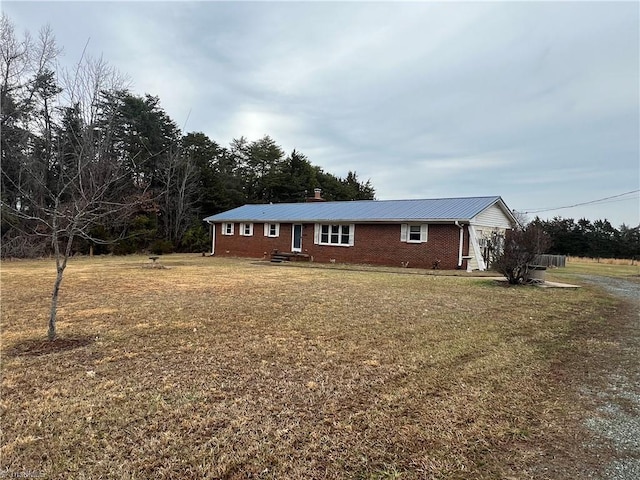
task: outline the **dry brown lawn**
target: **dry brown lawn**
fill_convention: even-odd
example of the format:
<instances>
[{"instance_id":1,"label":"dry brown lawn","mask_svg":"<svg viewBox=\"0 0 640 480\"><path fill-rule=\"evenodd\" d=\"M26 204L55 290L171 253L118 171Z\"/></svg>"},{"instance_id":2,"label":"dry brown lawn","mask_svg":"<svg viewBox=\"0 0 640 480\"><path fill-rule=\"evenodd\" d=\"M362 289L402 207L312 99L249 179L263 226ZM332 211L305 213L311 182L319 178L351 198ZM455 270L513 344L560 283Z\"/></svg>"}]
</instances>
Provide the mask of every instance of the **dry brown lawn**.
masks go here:
<instances>
[{"instance_id":1,"label":"dry brown lawn","mask_svg":"<svg viewBox=\"0 0 640 480\"><path fill-rule=\"evenodd\" d=\"M628 259L604 258L578 257L569 256L567 259L567 264L590 264L595 263L605 265L638 266L638 260Z\"/></svg>"},{"instance_id":2,"label":"dry brown lawn","mask_svg":"<svg viewBox=\"0 0 640 480\"><path fill-rule=\"evenodd\" d=\"M53 348L44 341L50 291L55 273L52 261L19 261L2 263L2 426L1 469L5 474L36 473L47 478L100 479L290 478L435 479L538 478L546 458L568 452L564 442L578 434L575 428L582 411L565 384L563 361L616 348L608 333L617 304L587 287L578 290L505 287L489 279L294 267L243 260L174 255L160 259L167 269L145 269L146 257L72 259L62 285L58 330L60 338Z\"/></svg>"},{"instance_id":3,"label":"dry brown lawn","mask_svg":"<svg viewBox=\"0 0 640 480\"><path fill-rule=\"evenodd\" d=\"M638 261L609 259L601 259L600 263L593 259L589 259L574 257L568 257L566 268L553 269L549 270L562 275L596 275L618 277L624 277L629 280L637 280L640 275L640 264Z\"/></svg>"}]
</instances>

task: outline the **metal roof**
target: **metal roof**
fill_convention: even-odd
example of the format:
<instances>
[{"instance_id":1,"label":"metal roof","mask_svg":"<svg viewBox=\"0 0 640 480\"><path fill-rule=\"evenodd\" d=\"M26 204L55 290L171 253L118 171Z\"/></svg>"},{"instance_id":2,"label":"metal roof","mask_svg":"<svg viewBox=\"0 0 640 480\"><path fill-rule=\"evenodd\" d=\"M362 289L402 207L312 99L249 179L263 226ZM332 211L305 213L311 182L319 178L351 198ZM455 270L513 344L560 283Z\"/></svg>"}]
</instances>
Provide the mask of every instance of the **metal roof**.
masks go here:
<instances>
[{"instance_id":1,"label":"metal roof","mask_svg":"<svg viewBox=\"0 0 640 480\"><path fill-rule=\"evenodd\" d=\"M498 201L509 216L509 210L499 196L483 197L450 198L430 199L349 201L269 204L249 204L208 217L203 220L211 223L222 222L282 222L286 223L301 222L394 222L417 221L431 222L444 221L468 221Z\"/></svg>"}]
</instances>

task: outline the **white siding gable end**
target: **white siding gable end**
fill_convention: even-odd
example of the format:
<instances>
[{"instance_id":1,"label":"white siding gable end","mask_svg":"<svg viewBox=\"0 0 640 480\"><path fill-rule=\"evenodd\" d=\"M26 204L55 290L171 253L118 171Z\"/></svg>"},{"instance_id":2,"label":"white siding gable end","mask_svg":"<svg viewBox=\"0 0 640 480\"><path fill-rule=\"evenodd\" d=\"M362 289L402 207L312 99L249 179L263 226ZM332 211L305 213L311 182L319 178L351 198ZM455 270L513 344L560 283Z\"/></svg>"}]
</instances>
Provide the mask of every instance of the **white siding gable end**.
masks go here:
<instances>
[{"instance_id":1,"label":"white siding gable end","mask_svg":"<svg viewBox=\"0 0 640 480\"><path fill-rule=\"evenodd\" d=\"M512 228L512 220L497 203L496 203L481 212L472 219L470 223L476 225L487 227L506 229Z\"/></svg>"}]
</instances>

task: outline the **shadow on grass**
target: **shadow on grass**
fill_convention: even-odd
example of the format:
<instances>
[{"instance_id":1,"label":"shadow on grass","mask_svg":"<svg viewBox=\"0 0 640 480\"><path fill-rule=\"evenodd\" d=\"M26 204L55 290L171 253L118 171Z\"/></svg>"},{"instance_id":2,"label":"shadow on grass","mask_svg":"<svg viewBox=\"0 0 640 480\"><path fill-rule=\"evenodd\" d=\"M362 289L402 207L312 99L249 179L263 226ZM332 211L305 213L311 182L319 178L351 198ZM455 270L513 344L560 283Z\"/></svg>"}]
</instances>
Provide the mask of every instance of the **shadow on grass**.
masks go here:
<instances>
[{"instance_id":1,"label":"shadow on grass","mask_svg":"<svg viewBox=\"0 0 640 480\"><path fill-rule=\"evenodd\" d=\"M91 344L95 341L95 337L91 336L75 336L77 337L57 338L52 341L45 339L29 339L21 341L9 347L6 351L6 355L11 357L24 356L39 356L68 351L87 346Z\"/></svg>"}]
</instances>

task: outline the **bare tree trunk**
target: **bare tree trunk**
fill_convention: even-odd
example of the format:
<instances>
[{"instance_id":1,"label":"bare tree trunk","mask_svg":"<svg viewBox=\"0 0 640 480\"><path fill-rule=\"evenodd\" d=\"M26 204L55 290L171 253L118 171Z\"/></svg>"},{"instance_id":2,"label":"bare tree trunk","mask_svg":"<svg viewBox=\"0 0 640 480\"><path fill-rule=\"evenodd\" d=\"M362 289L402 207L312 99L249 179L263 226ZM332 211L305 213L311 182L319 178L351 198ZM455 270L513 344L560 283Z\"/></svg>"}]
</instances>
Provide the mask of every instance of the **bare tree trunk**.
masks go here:
<instances>
[{"instance_id":1,"label":"bare tree trunk","mask_svg":"<svg viewBox=\"0 0 640 480\"><path fill-rule=\"evenodd\" d=\"M57 308L58 304L59 292L67 262L71 252L74 236L71 232L73 231L73 226L69 229L68 234L67 243L64 252L60 249L60 232L58 229L58 220L57 211L59 207L59 198L57 198L55 204L56 208L52 220L52 224L54 227L52 234L52 239L56 261L56 278L52 294L50 313L48 327L48 337L49 341L53 341L57 336L56 328Z\"/></svg>"},{"instance_id":2,"label":"bare tree trunk","mask_svg":"<svg viewBox=\"0 0 640 480\"><path fill-rule=\"evenodd\" d=\"M188 225L188 218L187 213L192 206L195 187L195 183L197 179L197 171L194 164L190 161L184 158L182 169L182 178L179 180L178 189L176 193L175 217L175 221L173 226L172 239L175 244L179 243Z\"/></svg>"},{"instance_id":3,"label":"bare tree trunk","mask_svg":"<svg viewBox=\"0 0 640 480\"><path fill-rule=\"evenodd\" d=\"M58 298L60 286L63 278L64 269L58 268L57 270L57 274L53 289L48 327L48 340L53 341L56 337L56 322L57 312Z\"/></svg>"}]
</instances>

